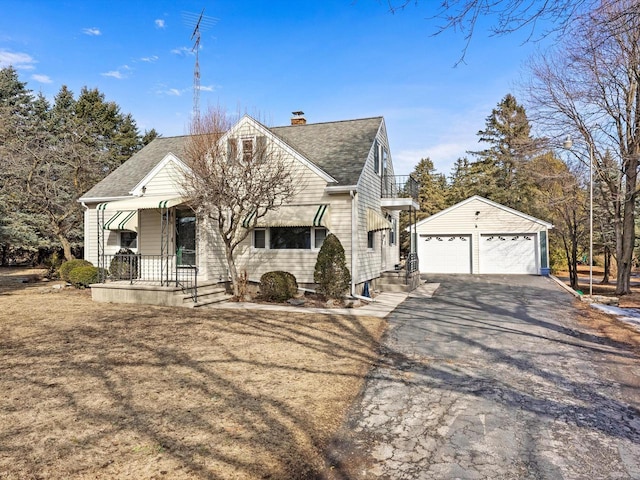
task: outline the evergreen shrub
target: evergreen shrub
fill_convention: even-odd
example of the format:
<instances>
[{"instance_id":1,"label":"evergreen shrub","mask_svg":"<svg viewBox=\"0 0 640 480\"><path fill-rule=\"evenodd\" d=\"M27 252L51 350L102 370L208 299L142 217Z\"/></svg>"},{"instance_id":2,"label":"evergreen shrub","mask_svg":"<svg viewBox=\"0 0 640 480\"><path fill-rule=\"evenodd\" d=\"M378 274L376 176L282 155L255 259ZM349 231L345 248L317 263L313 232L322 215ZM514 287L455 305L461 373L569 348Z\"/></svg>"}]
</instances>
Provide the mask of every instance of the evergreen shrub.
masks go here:
<instances>
[{"instance_id":1,"label":"evergreen shrub","mask_svg":"<svg viewBox=\"0 0 640 480\"><path fill-rule=\"evenodd\" d=\"M70 279L70 272L75 269L79 267L92 266L91 262L81 259L74 259L69 261L63 262L59 269L58 273L61 279L67 282L72 283Z\"/></svg>"},{"instance_id":2,"label":"evergreen shrub","mask_svg":"<svg viewBox=\"0 0 640 480\"><path fill-rule=\"evenodd\" d=\"M86 288L91 284L99 282L99 269L91 265L87 266L80 266L75 268L69 272L69 282L77 288Z\"/></svg>"},{"instance_id":3,"label":"evergreen shrub","mask_svg":"<svg viewBox=\"0 0 640 480\"><path fill-rule=\"evenodd\" d=\"M348 268L346 264L345 251L339 239L333 234L329 234L325 239L318 254L314 272L314 280L318 285L317 292L331 299L339 300L348 292L351 280L351 276Z\"/></svg>"},{"instance_id":4,"label":"evergreen shrub","mask_svg":"<svg viewBox=\"0 0 640 480\"><path fill-rule=\"evenodd\" d=\"M288 272L282 271L273 271L262 274L260 281L260 292L262 297L267 300L270 301L282 302L294 297L297 293L298 289L297 281L294 275Z\"/></svg>"}]
</instances>

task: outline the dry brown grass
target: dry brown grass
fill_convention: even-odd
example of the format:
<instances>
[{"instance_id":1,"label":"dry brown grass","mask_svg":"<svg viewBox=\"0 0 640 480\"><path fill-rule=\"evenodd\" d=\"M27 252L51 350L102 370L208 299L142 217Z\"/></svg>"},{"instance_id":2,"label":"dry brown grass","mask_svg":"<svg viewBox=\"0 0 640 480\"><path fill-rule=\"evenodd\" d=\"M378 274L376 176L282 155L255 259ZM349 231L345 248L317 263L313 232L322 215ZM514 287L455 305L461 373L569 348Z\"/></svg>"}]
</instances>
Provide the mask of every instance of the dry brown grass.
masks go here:
<instances>
[{"instance_id":1,"label":"dry brown grass","mask_svg":"<svg viewBox=\"0 0 640 480\"><path fill-rule=\"evenodd\" d=\"M249 313L92 303L89 291L51 289L51 284L18 282L28 272L2 268L0 278L0 479L92 478L193 479L315 478L324 467L324 450L361 387L364 376L374 361L377 346L385 321L373 318L258 312Z\"/></svg>"},{"instance_id":2,"label":"dry brown grass","mask_svg":"<svg viewBox=\"0 0 640 480\"><path fill-rule=\"evenodd\" d=\"M610 276L611 283L604 285L600 283L603 277L603 268L595 265L593 268L593 295L615 296L615 273ZM620 306L626 308L640 308L640 280L632 278L632 293L619 298ZM580 265L578 268L578 277L580 290L585 294L589 294L589 269L588 265ZM565 283L569 285L568 276L568 272L558 272L555 276L566 279Z\"/></svg>"}]
</instances>

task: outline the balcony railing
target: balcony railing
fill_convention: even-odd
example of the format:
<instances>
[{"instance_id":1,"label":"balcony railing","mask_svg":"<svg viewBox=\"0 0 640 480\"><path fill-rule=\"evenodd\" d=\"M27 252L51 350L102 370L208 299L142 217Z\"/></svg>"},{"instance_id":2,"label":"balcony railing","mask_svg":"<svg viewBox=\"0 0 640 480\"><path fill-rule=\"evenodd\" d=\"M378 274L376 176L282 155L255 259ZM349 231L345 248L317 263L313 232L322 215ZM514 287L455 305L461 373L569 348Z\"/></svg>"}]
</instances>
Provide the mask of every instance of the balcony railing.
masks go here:
<instances>
[{"instance_id":1,"label":"balcony railing","mask_svg":"<svg viewBox=\"0 0 640 480\"><path fill-rule=\"evenodd\" d=\"M418 201L419 189L420 186L418 181L411 175L386 175L382 177L381 188L381 198L411 198Z\"/></svg>"},{"instance_id":2,"label":"balcony railing","mask_svg":"<svg viewBox=\"0 0 640 480\"><path fill-rule=\"evenodd\" d=\"M99 282L104 283L108 281L124 281L133 284L143 284L181 287L184 292L190 294L194 301L197 302L197 278L198 270L195 265L182 265L186 257L181 255L154 255L132 254L116 254L114 255L104 255L99 260Z\"/></svg>"}]
</instances>

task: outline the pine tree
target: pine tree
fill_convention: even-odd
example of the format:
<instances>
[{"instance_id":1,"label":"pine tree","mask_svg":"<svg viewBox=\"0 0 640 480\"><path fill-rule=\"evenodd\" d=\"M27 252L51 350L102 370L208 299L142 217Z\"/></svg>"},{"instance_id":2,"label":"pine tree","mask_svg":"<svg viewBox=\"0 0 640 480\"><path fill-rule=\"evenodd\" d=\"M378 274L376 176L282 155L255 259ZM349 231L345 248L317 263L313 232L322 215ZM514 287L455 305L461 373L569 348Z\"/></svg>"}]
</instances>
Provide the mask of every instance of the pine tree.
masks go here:
<instances>
[{"instance_id":1,"label":"pine tree","mask_svg":"<svg viewBox=\"0 0 640 480\"><path fill-rule=\"evenodd\" d=\"M513 95L507 94L487 118L485 129L478 132L479 142L489 144L485 150L470 152L477 160L469 164L466 174L469 178L466 179L469 195L477 194L513 208L526 212L532 200L533 188L527 169L528 161L540 151L540 142L531 136L531 126L523 106L519 105Z\"/></svg>"}]
</instances>

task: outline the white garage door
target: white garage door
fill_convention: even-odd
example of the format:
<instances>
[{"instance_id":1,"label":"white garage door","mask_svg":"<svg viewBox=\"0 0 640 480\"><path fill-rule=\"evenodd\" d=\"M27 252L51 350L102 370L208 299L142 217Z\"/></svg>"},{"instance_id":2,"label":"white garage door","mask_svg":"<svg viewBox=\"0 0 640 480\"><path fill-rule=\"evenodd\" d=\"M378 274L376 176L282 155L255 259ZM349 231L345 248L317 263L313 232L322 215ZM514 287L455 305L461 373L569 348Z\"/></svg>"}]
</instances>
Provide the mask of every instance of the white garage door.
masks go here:
<instances>
[{"instance_id":1,"label":"white garage door","mask_svg":"<svg viewBox=\"0 0 640 480\"><path fill-rule=\"evenodd\" d=\"M526 235L506 234L500 235L481 235L480 239L479 260L480 273L485 274L537 274L536 249L536 244L537 236L533 234Z\"/></svg>"},{"instance_id":2,"label":"white garage door","mask_svg":"<svg viewBox=\"0 0 640 480\"><path fill-rule=\"evenodd\" d=\"M419 267L421 273L471 273L471 237L462 235L431 235L427 236L419 236L418 245Z\"/></svg>"}]
</instances>

